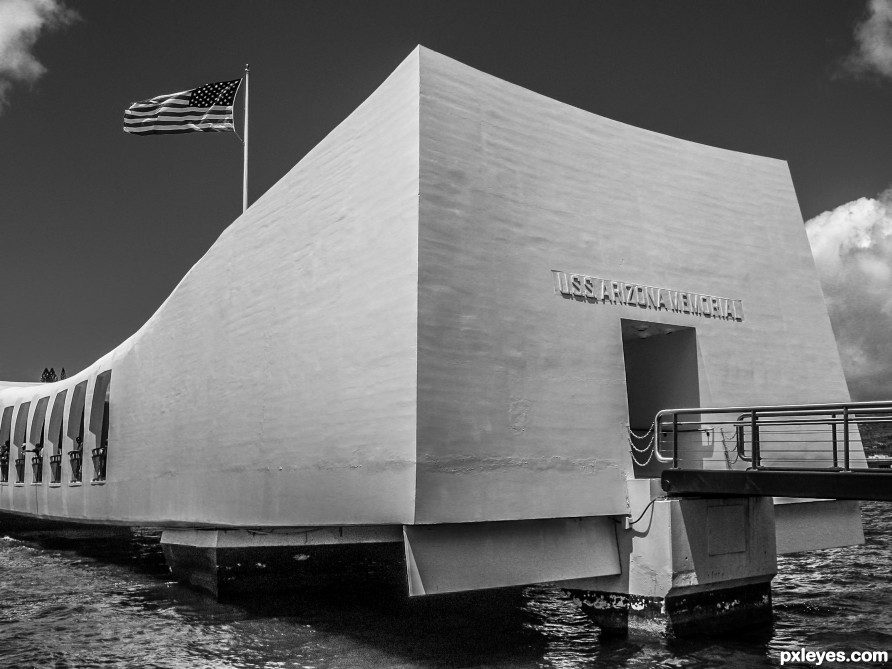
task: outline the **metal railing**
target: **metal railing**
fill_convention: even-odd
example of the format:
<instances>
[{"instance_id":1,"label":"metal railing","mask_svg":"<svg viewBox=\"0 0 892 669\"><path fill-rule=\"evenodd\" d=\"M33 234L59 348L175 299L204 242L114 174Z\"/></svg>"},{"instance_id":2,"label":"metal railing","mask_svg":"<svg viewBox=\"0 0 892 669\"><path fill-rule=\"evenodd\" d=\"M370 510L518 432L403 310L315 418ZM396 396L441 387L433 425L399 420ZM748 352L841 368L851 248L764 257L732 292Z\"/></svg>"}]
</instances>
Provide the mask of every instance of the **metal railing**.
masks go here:
<instances>
[{"instance_id":1,"label":"metal railing","mask_svg":"<svg viewBox=\"0 0 892 669\"><path fill-rule=\"evenodd\" d=\"M892 401L767 406L669 409L660 411L655 417L653 457L676 468L698 462L700 467L707 455L715 461L716 444L721 440L723 457L728 468L747 468L765 470L830 471L864 470L868 467L860 443L859 426L887 424L892 435ZM860 444L853 451L853 443Z\"/></svg>"}]
</instances>

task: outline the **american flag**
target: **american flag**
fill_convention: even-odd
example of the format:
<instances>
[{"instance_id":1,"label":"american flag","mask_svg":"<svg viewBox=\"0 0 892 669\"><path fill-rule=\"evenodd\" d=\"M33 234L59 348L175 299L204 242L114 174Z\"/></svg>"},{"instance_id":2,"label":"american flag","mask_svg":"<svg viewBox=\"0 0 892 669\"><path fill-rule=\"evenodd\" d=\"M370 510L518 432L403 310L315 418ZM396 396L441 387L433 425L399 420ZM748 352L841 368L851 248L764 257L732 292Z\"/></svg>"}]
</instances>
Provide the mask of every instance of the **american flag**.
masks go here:
<instances>
[{"instance_id":1,"label":"american flag","mask_svg":"<svg viewBox=\"0 0 892 669\"><path fill-rule=\"evenodd\" d=\"M170 134L193 132L234 132L233 115L233 102L242 79L228 81L211 83L197 88L170 94L160 95L150 99L133 103L124 113L124 131L135 135Z\"/></svg>"}]
</instances>

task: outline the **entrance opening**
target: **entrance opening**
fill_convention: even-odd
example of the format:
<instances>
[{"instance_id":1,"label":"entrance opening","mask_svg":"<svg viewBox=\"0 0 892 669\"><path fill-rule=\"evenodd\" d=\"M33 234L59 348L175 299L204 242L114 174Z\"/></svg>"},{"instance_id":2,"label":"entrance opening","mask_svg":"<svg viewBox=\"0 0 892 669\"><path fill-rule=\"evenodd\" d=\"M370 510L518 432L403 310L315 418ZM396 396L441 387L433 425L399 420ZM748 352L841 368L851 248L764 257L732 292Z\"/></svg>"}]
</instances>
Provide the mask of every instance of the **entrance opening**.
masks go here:
<instances>
[{"instance_id":1,"label":"entrance opening","mask_svg":"<svg viewBox=\"0 0 892 669\"><path fill-rule=\"evenodd\" d=\"M697 348L695 328L632 320L621 319L628 403L630 436L635 474L637 478L656 477L667 466L653 458L650 444L658 440L653 422L656 415L661 409L698 407L700 403Z\"/></svg>"}]
</instances>

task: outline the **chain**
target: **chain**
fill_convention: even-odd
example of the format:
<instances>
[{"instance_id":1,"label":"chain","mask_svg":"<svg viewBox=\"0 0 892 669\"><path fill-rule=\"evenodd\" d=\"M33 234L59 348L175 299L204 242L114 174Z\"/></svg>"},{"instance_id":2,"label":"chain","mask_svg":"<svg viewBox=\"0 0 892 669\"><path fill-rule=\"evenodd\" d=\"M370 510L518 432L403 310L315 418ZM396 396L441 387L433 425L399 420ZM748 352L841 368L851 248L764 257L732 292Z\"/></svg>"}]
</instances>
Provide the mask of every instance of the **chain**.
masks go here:
<instances>
[{"instance_id":1,"label":"chain","mask_svg":"<svg viewBox=\"0 0 892 669\"><path fill-rule=\"evenodd\" d=\"M643 467L647 465L653 457L655 451L652 449L649 454L647 458L643 463L639 461L636 457L635 450L630 451L630 453L634 463L640 467Z\"/></svg>"},{"instance_id":2,"label":"chain","mask_svg":"<svg viewBox=\"0 0 892 669\"><path fill-rule=\"evenodd\" d=\"M638 434L631 429L631 427L627 426L627 430L629 435L628 442L631 448L639 453L644 453L649 450L652 452L655 447L655 433L654 431L655 423L653 423L645 434ZM635 442L635 440L647 440L643 446L638 446Z\"/></svg>"},{"instance_id":3,"label":"chain","mask_svg":"<svg viewBox=\"0 0 892 669\"><path fill-rule=\"evenodd\" d=\"M653 435L643 446L637 446L631 438L627 439L629 444L632 449L640 453L644 453L654 448L655 437L654 439Z\"/></svg>"},{"instance_id":4,"label":"chain","mask_svg":"<svg viewBox=\"0 0 892 669\"><path fill-rule=\"evenodd\" d=\"M656 447L655 423L652 424L645 434L639 434L632 430L630 426L627 426L628 434L628 442L631 449L630 453L634 463L640 467L646 466L653 458ZM647 457L644 462L640 462L636 453L642 456L647 452ZM635 441L640 441L645 440L644 444L640 446Z\"/></svg>"},{"instance_id":5,"label":"chain","mask_svg":"<svg viewBox=\"0 0 892 669\"><path fill-rule=\"evenodd\" d=\"M650 436L654 430L655 426L655 421L650 427L647 432L641 435L638 434L633 431L630 426L627 426L627 430L632 437L639 439L644 439Z\"/></svg>"},{"instance_id":6,"label":"chain","mask_svg":"<svg viewBox=\"0 0 892 669\"><path fill-rule=\"evenodd\" d=\"M739 453L735 448L735 457L733 461L730 459L730 455L729 450L727 445L726 436L723 428L719 428L721 435L723 447L725 454L726 463L729 469L731 469L733 464L735 464L739 459Z\"/></svg>"}]
</instances>

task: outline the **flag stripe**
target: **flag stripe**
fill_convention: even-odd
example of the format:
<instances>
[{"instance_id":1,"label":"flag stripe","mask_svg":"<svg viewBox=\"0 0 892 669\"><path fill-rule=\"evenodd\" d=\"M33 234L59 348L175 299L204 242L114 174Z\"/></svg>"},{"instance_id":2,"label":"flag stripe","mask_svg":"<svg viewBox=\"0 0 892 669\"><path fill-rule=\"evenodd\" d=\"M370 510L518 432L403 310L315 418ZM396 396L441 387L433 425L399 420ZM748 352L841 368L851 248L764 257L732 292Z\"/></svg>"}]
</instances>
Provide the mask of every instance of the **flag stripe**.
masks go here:
<instances>
[{"instance_id":1,"label":"flag stripe","mask_svg":"<svg viewBox=\"0 0 892 669\"><path fill-rule=\"evenodd\" d=\"M162 125L170 125L194 123L209 122L233 122L233 116L217 115L206 116L202 115L196 115L189 118L165 118L165 117L128 121L125 122L125 126L143 126L155 124Z\"/></svg>"},{"instance_id":2,"label":"flag stripe","mask_svg":"<svg viewBox=\"0 0 892 669\"><path fill-rule=\"evenodd\" d=\"M135 128L146 127L154 125L161 126L192 125L206 123L214 123L218 124L223 123L233 124L233 117L219 117L209 118L197 117L199 118L187 119L165 120L148 120L144 122L128 123L124 127L133 127Z\"/></svg>"},{"instance_id":3,"label":"flag stripe","mask_svg":"<svg viewBox=\"0 0 892 669\"><path fill-rule=\"evenodd\" d=\"M154 127L170 127L190 125L233 125L233 120L231 119L205 119L207 120L198 119L184 122L180 121L164 121L151 123L133 124L127 124L124 129L136 129Z\"/></svg>"},{"instance_id":4,"label":"flag stripe","mask_svg":"<svg viewBox=\"0 0 892 669\"><path fill-rule=\"evenodd\" d=\"M150 117L134 118L127 118L124 122L128 125L150 123L154 121L185 122L200 120L204 119L229 120L233 119L232 113L218 112L205 114L198 112L191 112L193 113L177 115L163 114Z\"/></svg>"},{"instance_id":5,"label":"flag stripe","mask_svg":"<svg viewBox=\"0 0 892 669\"><path fill-rule=\"evenodd\" d=\"M166 109L181 109L191 107L187 104L166 104L152 107L140 107L134 106L126 110L124 114L151 114Z\"/></svg>"},{"instance_id":6,"label":"flag stripe","mask_svg":"<svg viewBox=\"0 0 892 669\"><path fill-rule=\"evenodd\" d=\"M218 105L208 108L182 107L169 108L171 107L163 107L155 111L145 112L130 110L125 111L125 118L132 117L138 118L143 117L150 117L157 114L176 115L185 115L199 113L231 113L233 108Z\"/></svg>"},{"instance_id":7,"label":"flag stripe","mask_svg":"<svg viewBox=\"0 0 892 669\"><path fill-rule=\"evenodd\" d=\"M136 102L130 106L129 110L149 111L167 106L175 106L179 105L186 106L190 105L189 97L182 97L184 98L167 99L154 102L152 101Z\"/></svg>"},{"instance_id":8,"label":"flag stripe","mask_svg":"<svg viewBox=\"0 0 892 669\"><path fill-rule=\"evenodd\" d=\"M129 129L124 129L127 133L139 136L157 134L179 134L197 132L229 132L233 131L232 125L223 127L209 126L205 127L181 126L166 128L153 127L145 130Z\"/></svg>"},{"instance_id":9,"label":"flag stripe","mask_svg":"<svg viewBox=\"0 0 892 669\"><path fill-rule=\"evenodd\" d=\"M155 107L170 103L175 103L182 102L187 103L190 99L191 96L186 92L188 94L175 94L167 96L159 96L159 97L146 100L133 102L130 107L140 106L149 107Z\"/></svg>"}]
</instances>

